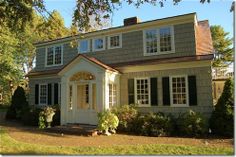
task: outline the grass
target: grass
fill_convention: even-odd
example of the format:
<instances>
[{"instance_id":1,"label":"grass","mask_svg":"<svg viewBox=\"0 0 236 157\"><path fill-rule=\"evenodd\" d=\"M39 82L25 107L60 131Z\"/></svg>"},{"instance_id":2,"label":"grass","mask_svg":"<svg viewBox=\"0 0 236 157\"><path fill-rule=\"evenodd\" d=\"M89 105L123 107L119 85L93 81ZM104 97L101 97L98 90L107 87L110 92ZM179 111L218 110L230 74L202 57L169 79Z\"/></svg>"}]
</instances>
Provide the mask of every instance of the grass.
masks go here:
<instances>
[{"instance_id":1,"label":"grass","mask_svg":"<svg viewBox=\"0 0 236 157\"><path fill-rule=\"evenodd\" d=\"M20 142L13 139L8 134L5 130L0 130L1 139L0 144L0 154L7 155L21 154L35 155L33 154L50 155L60 154L67 155L74 155L78 154L83 155L233 155L233 148L215 147L201 147L193 146L171 145L160 145L156 144L140 145L117 146L103 147L76 147L54 146L50 146L35 144Z\"/></svg>"}]
</instances>

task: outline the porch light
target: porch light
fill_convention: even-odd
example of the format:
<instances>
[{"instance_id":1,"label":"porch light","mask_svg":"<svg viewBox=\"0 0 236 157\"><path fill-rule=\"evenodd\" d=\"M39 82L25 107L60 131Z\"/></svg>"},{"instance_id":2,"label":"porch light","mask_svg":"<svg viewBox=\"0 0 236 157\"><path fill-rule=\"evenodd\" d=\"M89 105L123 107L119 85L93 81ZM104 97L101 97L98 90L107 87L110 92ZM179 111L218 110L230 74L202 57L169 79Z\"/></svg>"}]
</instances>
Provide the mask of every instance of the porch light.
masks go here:
<instances>
[{"instance_id":1,"label":"porch light","mask_svg":"<svg viewBox=\"0 0 236 157\"><path fill-rule=\"evenodd\" d=\"M72 106L71 105L69 109L72 110Z\"/></svg>"}]
</instances>

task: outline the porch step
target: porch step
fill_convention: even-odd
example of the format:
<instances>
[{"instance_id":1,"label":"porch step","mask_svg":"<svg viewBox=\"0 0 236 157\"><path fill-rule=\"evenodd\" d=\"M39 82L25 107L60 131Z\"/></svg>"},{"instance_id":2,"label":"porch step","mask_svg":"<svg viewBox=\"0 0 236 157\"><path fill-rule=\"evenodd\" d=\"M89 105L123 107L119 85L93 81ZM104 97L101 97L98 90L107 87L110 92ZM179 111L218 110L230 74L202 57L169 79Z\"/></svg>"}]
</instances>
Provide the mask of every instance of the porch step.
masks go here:
<instances>
[{"instance_id":1,"label":"porch step","mask_svg":"<svg viewBox=\"0 0 236 157\"><path fill-rule=\"evenodd\" d=\"M62 136L65 135L72 135L89 136L96 136L97 134L96 126L92 125L80 124L68 124L66 125L56 126L49 128L48 128L45 130L49 132L61 134Z\"/></svg>"}]
</instances>

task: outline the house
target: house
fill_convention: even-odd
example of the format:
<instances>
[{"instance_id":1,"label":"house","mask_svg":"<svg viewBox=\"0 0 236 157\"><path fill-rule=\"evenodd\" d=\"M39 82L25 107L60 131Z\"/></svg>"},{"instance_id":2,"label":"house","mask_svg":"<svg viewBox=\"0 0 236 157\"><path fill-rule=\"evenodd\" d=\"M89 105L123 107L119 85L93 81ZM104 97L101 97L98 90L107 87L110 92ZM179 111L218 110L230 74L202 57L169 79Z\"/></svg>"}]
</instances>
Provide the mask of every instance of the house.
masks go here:
<instances>
[{"instance_id":1,"label":"house","mask_svg":"<svg viewBox=\"0 0 236 157\"><path fill-rule=\"evenodd\" d=\"M213 108L212 89L211 63L213 58L212 51L213 51L212 42L208 21L198 21L195 13L191 13L146 22L142 22L136 17L125 19L123 26L106 29L83 34L83 39L81 36L69 37L43 42L36 43L36 66L32 71L28 73L30 91L29 104L38 106L56 104L60 104L61 108L61 124L74 123L97 124L97 113L116 105L131 104L137 104L140 111L145 113L154 112L159 112L170 113L177 115L190 109L201 113L209 117ZM69 43L76 38L78 42L78 47L74 47Z\"/></svg>"}]
</instances>

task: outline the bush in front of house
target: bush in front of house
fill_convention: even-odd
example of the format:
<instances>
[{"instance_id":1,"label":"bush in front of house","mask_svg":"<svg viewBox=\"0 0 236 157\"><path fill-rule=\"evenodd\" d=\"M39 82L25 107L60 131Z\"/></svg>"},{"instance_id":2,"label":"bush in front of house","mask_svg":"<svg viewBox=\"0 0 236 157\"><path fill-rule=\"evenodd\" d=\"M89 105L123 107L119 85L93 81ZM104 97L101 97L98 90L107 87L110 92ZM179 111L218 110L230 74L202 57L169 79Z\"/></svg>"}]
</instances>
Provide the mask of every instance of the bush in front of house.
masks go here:
<instances>
[{"instance_id":1,"label":"bush in front of house","mask_svg":"<svg viewBox=\"0 0 236 157\"><path fill-rule=\"evenodd\" d=\"M229 79L225 82L224 87L222 94L219 99L216 105L211 117L209 121L210 126L210 130L211 128L213 134L222 136L233 137L234 133L234 108L233 87L233 81L230 79Z\"/></svg>"},{"instance_id":2,"label":"bush in front of house","mask_svg":"<svg viewBox=\"0 0 236 157\"><path fill-rule=\"evenodd\" d=\"M18 86L14 93L12 97L11 104L6 114L6 119L20 119L22 116L24 108L27 108L28 104L28 102L26 100L25 92L23 88L19 86Z\"/></svg>"},{"instance_id":3,"label":"bush in front of house","mask_svg":"<svg viewBox=\"0 0 236 157\"><path fill-rule=\"evenodd\" d=\"M207 123L205 118L199 113L195 112L191 110L188 110L190 111L180 114L175 121L175 126L173 130L175 133L175 135L181 136L196 137L201 136L207 133Z\"/></svg>"},{"instance_id":4,"label":"bush in front of house","mask_svg":"<svg viewBox=\"0 0 236 157\"><path fill-rule=\"evenodd\" d=\"M60 125L60 116L61 112L60 109L60 105L55 105L51 106L55 109L55 116L54 114L53 119L52 126L56 126Z\"/></svg>"},{"instance_id":5,"label":"bush in front of house","mask_svg":"<svg viewBox=\"0 0 236 157\"><path fill-rule=\"evenodd\" d=\"M170 135L172 128L172 124L171 119L170 117L163 114L164 113L158 112L160 113L150 113L145 115L141 115L139 114L133 122L132 121L133 126L131 130L133 132L136 134L140 135L151 136L166 136Z\"/></svg>"},{"instance_id":6,"label":"bush in front of house","mask_svg":"<svg viewBox=\"0 0 236 157\"><path fill-rule=\"evenodd\" d=\"M22 115L22 116L21 120L24 125L31 126L38 126L39 118L39 114L42 110L41 108L33 107L35 106L31 106L26 109L24 111Z\"/></svg>"},{"instance_id":7,"label":"bush in front of house","mask_svg":"<svg viewBox=\"0 0 236 157\"><path fill-rule=\"evenodd\" d=\"M120 131L129 132L132 126L132 121L137 117L138 113L138 112L135 107L134 105L121 105L123 106L119 106L113 107L111 111L117 116L119 120L119 124L117 130Z\"/></svg>"},{"instance_id":8,"label":"bush in front of house","mask_svg":"<svg viewBox=\"0 0 236 157\"><path fill-rule=\"evenodd\" d=\"M115 114L108 110L105 110L105 111L98 113L98 130L102 132L107 135L110 135L110 133L115 133L119 123L119 119L118 118Z\"/></svg>"}]
</instances>

